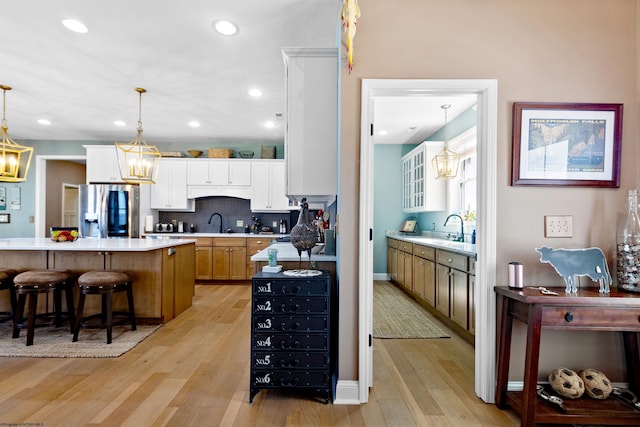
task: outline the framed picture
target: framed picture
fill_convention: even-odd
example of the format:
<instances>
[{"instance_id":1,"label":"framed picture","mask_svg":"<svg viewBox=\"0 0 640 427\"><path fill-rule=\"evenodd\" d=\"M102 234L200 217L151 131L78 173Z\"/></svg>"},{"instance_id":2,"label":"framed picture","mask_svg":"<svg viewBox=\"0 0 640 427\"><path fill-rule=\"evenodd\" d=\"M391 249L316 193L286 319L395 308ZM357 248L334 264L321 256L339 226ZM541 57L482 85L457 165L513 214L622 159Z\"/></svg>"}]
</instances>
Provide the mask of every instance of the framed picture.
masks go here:
<instances>
[{"instance_id":1,"label":"framed picture","mask_svg":"<svg viewBox=\"0 0 640 427\"><path fill-rule=\"evenodd\" d=\"M1 213L0 216L0 223L10 223L10 214L6 213Z\"/></svg>"},{"instance_id":2,"label":"framed picture","mask_svg":"<svg viewBox=\"0 0 640 427\"><path fill-rule=\"evenodd\" d=\"M622 120L623 104L555 103L522 103L516 102L513 106L513 130L512 185L540 185L618 188L620 179Z\"/></svg>"},{"instance_id":3,"label":"framed picture","mask_svg":"<svg viewBox=\"0 0 640 427\"><path fill-rule=\"evenodd\" d=\"M404 221L401 228L401 232L410 233L414 233L417 222L418 221L411 219L409 219Z\"/></svg>"}]
</instances>

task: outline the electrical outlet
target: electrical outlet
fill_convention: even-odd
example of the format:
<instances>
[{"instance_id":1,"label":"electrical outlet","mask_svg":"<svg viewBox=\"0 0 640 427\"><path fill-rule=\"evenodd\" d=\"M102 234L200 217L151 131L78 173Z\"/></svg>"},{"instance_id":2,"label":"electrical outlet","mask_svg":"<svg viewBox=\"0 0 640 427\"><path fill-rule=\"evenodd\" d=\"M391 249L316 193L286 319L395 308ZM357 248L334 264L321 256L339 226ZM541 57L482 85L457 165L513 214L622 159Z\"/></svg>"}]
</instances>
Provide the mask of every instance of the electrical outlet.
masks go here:
<instances>
[{"instance_id":1,"label":"electrical outlet","mask_svg":"<svg viewBox=\"0 0 640 427\"><path fill-rule=\"evenodd\" d=\"M573 231L572 216L568 215L554 216L548 215L544 217L545 227L545 237L551 238L562 237L573 237Z\"/></svg>"},{"instance_id":2,"label":"electrical outlet","mask_svg":"<svg viewBox=\"0 0 640 427\"><path fill-rule=\"evenodd\" d=\"M278 222L274 220L273 222L272 220L272 227L274 228L278 227Z\"/></svg>"},{"instance_id":3,"label":"electrical outlet","mask_svg":"<svg viewBox=\"0 0 640 427\"><path fill-rule=\"evenodd\" d=\"M242 220L237 220L236 223L236 227L240 227L240 228L244 226L244 221Z\"/></svg>"}]
</instances>

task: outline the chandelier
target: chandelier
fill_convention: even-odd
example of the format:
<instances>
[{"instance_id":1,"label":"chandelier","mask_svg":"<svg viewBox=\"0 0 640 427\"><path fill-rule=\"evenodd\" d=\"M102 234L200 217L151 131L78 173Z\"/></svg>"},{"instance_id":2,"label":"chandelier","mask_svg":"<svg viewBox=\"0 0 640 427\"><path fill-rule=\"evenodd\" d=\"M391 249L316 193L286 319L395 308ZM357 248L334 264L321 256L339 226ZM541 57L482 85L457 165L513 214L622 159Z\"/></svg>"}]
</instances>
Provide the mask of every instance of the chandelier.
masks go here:
<instances>
[{"instance_id":1,"label":"chandelier","mask_svg":"<svg viewBox=\"0 0 640 427\"><path fill-rule=\"evenodd\" d=\"M147 91L142 88L134 88L139 95L139 117L136 137L133 141L126 143L115 142L121 178L124 182L134 184L154 184L157 175L161 154L157 147L148 145L145 141L142 136L143 131L141 118L142 104L142 94Z\"/></svg>"},{"instance_id":2,"label":"chandelier","mask_svg":"<svg viewBox=\"0 0 640 427\"><path fill-rule=\"evenodd\" d=\"M26 181L33 151L33 147L23 146L18 144L11 139L8 134L8 128L6 120L6 91L11 90L11 87L4 85L0 85L3 92L3 99L2 134L2 140L0 143L0 182L19 182Z\"/></svg>"},{"instance_id":3,"label":"chandelier","mask_svg":"<svg viewBox=\"0 0 640 427\"><path fill-rule=\"evenodd\" d=\"M441 106L445 113L445 125L444 123L445 140L443 150L432 159L432 164L436 179L441 178L449 179L456 177L459 163L459 155L456 153L448 149L446 134L447 130L446 128L447 124L447 110L452 106L449 104L445 104Z\"/></svg>"}]
</instances>

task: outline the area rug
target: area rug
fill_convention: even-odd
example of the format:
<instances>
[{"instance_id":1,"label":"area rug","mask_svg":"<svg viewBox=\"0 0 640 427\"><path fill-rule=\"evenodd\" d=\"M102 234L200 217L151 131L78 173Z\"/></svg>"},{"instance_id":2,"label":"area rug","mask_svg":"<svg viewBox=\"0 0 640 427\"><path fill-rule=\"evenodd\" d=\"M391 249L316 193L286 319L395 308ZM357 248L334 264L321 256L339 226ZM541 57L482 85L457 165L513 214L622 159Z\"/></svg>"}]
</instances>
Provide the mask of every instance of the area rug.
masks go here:
<instances>
[{"instance_id":1,"label":"area rug","mask_svg":"<svg viewBox=\"0 0 640 427\"><path fill-rule=\"evenodd\" d=\"M115 358L129 351L156 331L162 325L138 325L136 331L130 331L130 325L119 325L113 327L111 344L106 345L106 329L81 329L77 343L72 341L72 335L67 327L56 328L52 327L40 327L35 329L34 344L26 347L26 330L20 330L20 338L12 339L12 326L3 323L0 327L0 357L68 358Z\"/></svg>"},{"instance_id":2,"label":"area rug","mask_svg":"<svg viewBox=\"0 0 640 427\"><path fill-rule=\"evenodd\" d=\"M400 339L409 338L450 338L450 336L431 320L432 316L414 300L403 291L386 281L374 281L373 292L373 330L374 338Z\"/></svg>"}]
</instances>

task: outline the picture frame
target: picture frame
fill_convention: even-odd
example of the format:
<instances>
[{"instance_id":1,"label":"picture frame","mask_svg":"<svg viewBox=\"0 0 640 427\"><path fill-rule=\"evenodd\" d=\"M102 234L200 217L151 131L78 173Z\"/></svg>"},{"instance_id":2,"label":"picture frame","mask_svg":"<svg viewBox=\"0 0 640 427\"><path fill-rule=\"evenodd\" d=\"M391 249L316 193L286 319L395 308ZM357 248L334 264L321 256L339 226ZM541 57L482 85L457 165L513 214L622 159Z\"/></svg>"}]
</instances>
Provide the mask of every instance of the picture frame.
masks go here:
<instances>
[{"instance_id":1,"label":"picture frame","mask_svg":"<svg viewBox=\"0 0 640 427\"><path fill-rule=\"evenodd\" d=\"M404 221L401 228L401 232L406 233L414 233L416 228L417 220L411 219L409 219Z\"/></svg>"},{"instance_id":2,"label":"picture frame","mask_svg":"<svg viewBox=\"0 0 640 427\"><path fill-rule=\"evenodd\" d=\"M0 213L0 223L10 223L10 214L8 213Z\"/></svg>"},{"instance_id":3,"label":"picture frame","mask_svg":"<svg viewBox=\"0 0 640 427\"><path fill-rule=\"evenodd\" d=\"M513 107L512 151L512 185L597 187L604 188L620 188L621 145L623 104L514 102Z\"/></svg>"}]
</instances>

